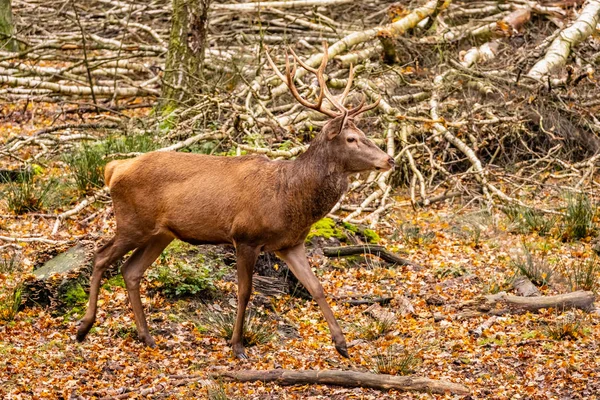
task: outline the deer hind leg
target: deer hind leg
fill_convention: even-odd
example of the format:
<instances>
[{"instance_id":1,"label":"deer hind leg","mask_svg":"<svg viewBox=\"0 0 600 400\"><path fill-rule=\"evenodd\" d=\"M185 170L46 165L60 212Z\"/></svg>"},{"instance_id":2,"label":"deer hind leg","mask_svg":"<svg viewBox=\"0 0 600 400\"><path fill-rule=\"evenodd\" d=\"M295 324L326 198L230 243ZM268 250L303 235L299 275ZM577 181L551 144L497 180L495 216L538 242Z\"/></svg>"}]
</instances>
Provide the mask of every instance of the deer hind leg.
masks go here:
<instances>
[{"instance_id":1,"label":"deer hind leg","mask_svg":"<svg viewBox=\"0 0 600 400\"><path fill-rule=\"evenodd\" d=\"M349 357L345 338L339 325L337 322L333 313L325 298L324 291L322 286L312 271L306 255L304 244L301 244L294 247L276 252L277 255L284 260L292 272L311 294L319 306L328 324L335 347L339 354L347 358Z\"/></svg>"},{"instance_id":2,"label":"deer hind leg","mask_svg":"<svg viewBox=\"0 0 600 400\"><path fill-rule=\"evenodd\" d=\"M248 359L243 344L243 338L245 311L250 298L252 287L252 277L254 266L260 252L260 248L241 244L236 244L236 262L238 277L238 302L236 320L231 341L233 353L237 358L244 359Z\"/></svg>"},{"instance_id":3,"label":"deer hind leg","mask_svg":"<svg viewBox=\"0 0 600 400\"><path fill-rule=\"evenodd\" d=\"M149 332L140 296L140 283L145 271L158 257L173 239L171 236L162 235L153 237L145 244L137 249L122 267L122 273L126 286L131 306L133 311L139 338L149 347L155 347L155 342Z\"/></svg>"},{"instance_id":4,"label":"deer hind leg","mask_svg":"<svg viewBox=\"0 0 600 400\"><path fill-rule=\"evenodd\" d=\"M95 256L93 270L90 281L90 291L88 305L85 316L79 322L76 338L79 342L83 341L95 322L97 309L97 303L101 280L104 273L112 264L122 257L128 252L134 249L136 246L128 241L123 240L118 234L98 250Z\"/></svg>"}]
</instances>

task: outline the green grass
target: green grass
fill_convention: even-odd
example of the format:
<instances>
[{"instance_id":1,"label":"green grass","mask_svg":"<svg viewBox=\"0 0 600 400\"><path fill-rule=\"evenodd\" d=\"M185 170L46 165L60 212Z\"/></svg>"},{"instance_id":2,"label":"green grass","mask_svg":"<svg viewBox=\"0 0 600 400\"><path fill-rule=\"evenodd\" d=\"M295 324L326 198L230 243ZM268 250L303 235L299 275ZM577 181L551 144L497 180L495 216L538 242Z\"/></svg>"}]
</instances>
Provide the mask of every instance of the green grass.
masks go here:
<instances>
[{"instance_id":1,"label":"green grass","mask_svg":"<svg viewBox=\"0 0 600 400\"><path fill-rule=\"evenodd\" d=\"M13 321L17 314L20 307L22 303L23 286L18 286L9 293L5 293L5 295L0 297L0 320L5 321Z\"/></svg>"},{"instance_id":2,"label":"green grass","mask_svg":"<svg viewBox=\"0 0 600 400\"><path fill-rule=\"evenodd\" d=\"M569 241L582 239L592 235L596 232L596 227L593 221L596 213L596 208L588 196L582 193L567 195L567 205L561 228L562 236L563 240Z\"/></svg>"},{"instance_id":3,"label":"green grass","mask_svg":"<svg viewBox=\"0 0 600 400\"><path fill-rule=\"evenodd\" d=\"M385 335L394 329L396 321L393 319L380 319L370 318L366 324L360 325L358 329L360 337L366 340L371 341L376 340Z\"/></svg>"},{"instance_id":4,"label":"green grass","mask_svg":"<svg viewBox=\"0 0 600 400\"><path fill-rule=\"evenodd\" d=\"M77 187L79 191L86 193L101 188L104 184L104 167L106 163L104 157L106 154L104 147L99 143L95 144L84 144L70 152L63 159L69 166Z\"/></svg>"},{"instance_id":5,"label":"green grass","mask_svg":"<svg viewBox=\"0 0 600 400\"><path fill-rule=\"evenodd\" d=\"M19 215L31 212L39 211L43 209L49 192L55 185L55 181L51 179L44 182L39 177L34 176L32 172L27 172L22 180L15 182L0 182L4 183L3 196L5 198L9 211Z\"/></svg>"},{"instance_id":6,"label":"green grass","mask_svg":"<svg viewBox=\"0 0 600 400\"><path fill-rule=\"evenodd\" d=\"M104 167L112 158L107 156L114 154L144 153L154 150L158 147L157 143L148 135L133 135L129 136L116 136L110 137L104 141L89 144L85 143L71 151L63 158L70 168L78 190L85 193L101 188L104 184Z\"/></svg>"},{"instance_id":7,"label":"green grass","mask_svg":"<svg viewBox=\"0 0 600 400\"><path fill-rule=\"evenodd\" d=\"M408 375L414 373L416 368L422 363L422 360L418 357L419 349L411 348L411 349L401 346L396 346L392 345L387 348L385 352L377 352L373 359L373 371L378 374L399 375Z\"/></svg>"},{"instance_id":8,"label":"green grass","mask_svg":"<svg viewBox=\"0 0 600 400\"><path fill-rule=\"evenodd\" d=\"M15 251L6 251L0 257L0 273L8 274L13 273L19 270L21 265L20 260L19 254Z\"/></svg>"},{"instance_id":9,"label":"green grass","mask_svg":"<svg viewBox=\"0 0 600 400\"><path fill-rule=\"evenodd\" d=\"M568 270L563 271L563 275L567 278L571 291L583 290L598 293L600 286L599 278L600 276L600 262L597 256L593 256L584 260L576 260Z\"/></svg>"},{"instance_id":10,"label":"green grass","mask_svg":"<svg viewBox=\"0 0 600 400\"><path fill-rule=\"evenodd\" d=\"M543 213L534 210L530 208L519 206L513 206L503 209L513 226L513 230L522 234L537 232L539 236L549 236L553 228L557 225L559 219L556 215L548 216Z\"/></svg>"},{"instance_id":11,"label":"green grass","mask_svg":"<svg viewBox=\"0 0 600 400\"><path fill-rule=\"evenodd\" d=\"M553 272L543 256L538 259L535 259L529 248L523 243L523 249L524 257L520 256L517 258L512 260L511 263L516 272L528 278L531 282L537 286L546 286L552 276Z\"/></svg>"},{"instance_id":12,"label":"green grass","mask_svg":"<svg viewBox=\"0 0 600 400\"><path fill-rule=\"evenodd\" d=\"M236 315L233 311L224 312L210 311L205 311L195 325L202 332L209 332L216 336L229 340L232 338ZM245 346L252 346L269 342L275 337L275 330L273 325L262 319L253 316L251 311L247 311L244 325L243 342Z\"/></svg>"}]
</instances>

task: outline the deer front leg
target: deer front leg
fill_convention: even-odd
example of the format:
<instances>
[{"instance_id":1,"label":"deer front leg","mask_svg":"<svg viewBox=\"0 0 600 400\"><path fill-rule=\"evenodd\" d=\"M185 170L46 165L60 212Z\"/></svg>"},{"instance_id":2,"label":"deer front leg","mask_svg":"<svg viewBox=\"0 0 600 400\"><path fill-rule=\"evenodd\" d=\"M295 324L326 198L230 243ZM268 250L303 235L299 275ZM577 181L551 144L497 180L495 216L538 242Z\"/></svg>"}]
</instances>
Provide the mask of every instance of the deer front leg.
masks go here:
<instances>
[{"instance_id":1,"label":"deer front leg","mask_svg":"<svg viewBox=\"0 0 600 400\"><path fill-rule=\"evenodd\" d=\"M236 320L233 331L231 342L233 352L236 357L242 359L247 359L243 343L243 338L245 311L250 298L252 287L252 276L254 267L260 251L259 247L254 247L239 243L235 245L236 251L236 262L238 277L238 302Z\"/></svg>"},{"instance_id":2,"label":"deer front leg","mask_svg":"<svg viewBox=\"0 0 600 400\"><path fill-rule=\"evenodd\" d=\"M347 358L349 357L345 338L339 325L337 322L333 313L325 298L324 291L322 286L312 271L306 255L304 244L303 243L294 247L276 252L277 255L284 260L290 269L297 278L307 289L320 307L329 327L335 347L339 354Z\"/></svg>"},{"instance_id":3,"label":"deer front leg","mask_svg":"<svg viewBox=\"0 0 600 400\"><path fill-rule=\"evenodd\" d=\"M155 342L151 335L150 335L141 300L140 293L140 283L146 269L154 262L173 239L171 236L155 236L144 245L135 250L135 251L121 268L131 306L134 316L139 338L142 341L149 347L155 347Z\"/></svg>"}]
</instances>

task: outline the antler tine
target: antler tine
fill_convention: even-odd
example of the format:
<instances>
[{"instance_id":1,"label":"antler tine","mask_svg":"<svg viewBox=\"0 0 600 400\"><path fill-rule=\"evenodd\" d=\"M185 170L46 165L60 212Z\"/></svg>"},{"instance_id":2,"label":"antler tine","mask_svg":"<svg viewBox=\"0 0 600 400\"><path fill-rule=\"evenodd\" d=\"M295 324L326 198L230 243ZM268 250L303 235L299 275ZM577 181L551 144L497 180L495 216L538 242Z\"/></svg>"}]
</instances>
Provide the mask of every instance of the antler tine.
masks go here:
<instances>
[{"instance_id":1,"label":"antler tine","mask_svg":"<svg viewBox=\"0 0 600 400\"><path fill-rule=\"evenodd\" d=\"M319 96L316 103L321 107L323 99L326 96L329 100L328 91L323 73L324 73L327 64L328 58L327 51L325 51L320 65L318 69L313 68L300 59L291 47L289 49L293 57L298 64L305 69L310 72L316 75L318 83L320 90Z\"/></svg>"},{"instance_id":2,"label":"antler tine","mask_svg":"<svg viewBox=\"0 0 600 400\"><path fill-rule=\"evenodd\" d=\"M361 102L358 106L353 108L349 111L349 115L354 116L366 112L375 108L379 105L381 98L380 96L374 103L364 106L366 98L366 95L363 94L363 96Z\"/></svg>"},{"instance_id":3,"label":"antler tine","mask_svg":"<svg viewBox=\"0 0 600 400\"><path fill-rule=\"evenodd\" d=\"M268 61L270 65L276 74L289 88L294 98L304 106L315 110L334 118L339 115L335 112L322 107L324 93L322 89L316 103L312 103L301 97L293 81L296 72L297 66L295 62L291 71L290 70L290 66L288 54L286 50L286 75L284 76L277 67L270 56L267 49L266 53ZM298 60L298 59L294 52L290 49L295 59Z\"/></svg>"},{"instance_id":4,"label":"antler tine","mask_svg":"<svg viewBox=\"0 0 600 400\"><path fill-rule=\"evenodd\" d=\"M346 98L350 91L353 81L354 72L354 68L352 64L350 65L348 81L346 86L343 92L339 97L339 101L341 105L343 105Z\"/></svg>"},{"instance_id":5,"label":"antler tine","mask_svg":"<svg viewBox=\"0 0 600 400\"><path fill-rule=\"evenodd\" d=\"M294 58L304 69L316 75L321 90L320 99L323 95L342 113L347 113L349 110L342 104L349 91L352 81L351 77L349 83L344 91L341 103L333 94L332 95L327 87L324 76L324 72L328 61L328 47L327 42L323 41L323 57L320 65L318 69L311 67L301 60L291 48L290 49ZM351 75L353 72L351 66Z\"/></svg>"}]
</instances>

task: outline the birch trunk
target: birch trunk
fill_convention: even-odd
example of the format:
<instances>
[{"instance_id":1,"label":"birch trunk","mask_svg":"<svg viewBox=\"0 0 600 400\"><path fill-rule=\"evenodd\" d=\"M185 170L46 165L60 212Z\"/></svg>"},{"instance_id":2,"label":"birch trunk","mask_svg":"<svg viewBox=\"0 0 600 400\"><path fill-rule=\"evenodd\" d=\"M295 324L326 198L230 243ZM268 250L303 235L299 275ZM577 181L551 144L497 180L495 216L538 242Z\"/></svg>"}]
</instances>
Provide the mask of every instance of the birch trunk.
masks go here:
<instances>
[{"instance_id":1,"label":"birch trunk","mask_svg":"<svg viewBox=\"0 0 600 400\"><path fill-rule=\"evenodd\" d=\"M585 5L580 15L575 22L561 32L552 43L548 49L544 57L534 65L528 73L529 77L539 80L550 73L555 69L565 65L572 48L584 40L593 33L597 24L600 23L600 0L589 0Z\"/></svg>"}]
</instances>

